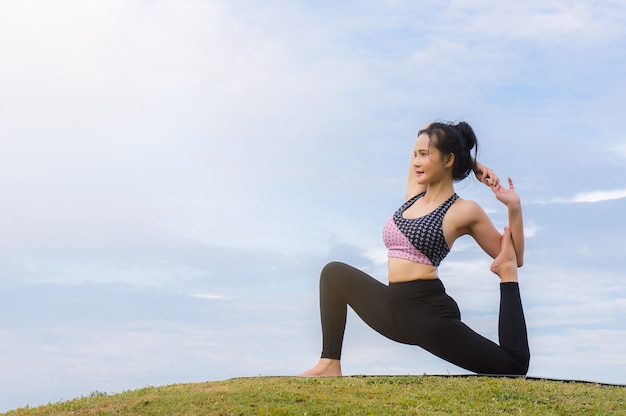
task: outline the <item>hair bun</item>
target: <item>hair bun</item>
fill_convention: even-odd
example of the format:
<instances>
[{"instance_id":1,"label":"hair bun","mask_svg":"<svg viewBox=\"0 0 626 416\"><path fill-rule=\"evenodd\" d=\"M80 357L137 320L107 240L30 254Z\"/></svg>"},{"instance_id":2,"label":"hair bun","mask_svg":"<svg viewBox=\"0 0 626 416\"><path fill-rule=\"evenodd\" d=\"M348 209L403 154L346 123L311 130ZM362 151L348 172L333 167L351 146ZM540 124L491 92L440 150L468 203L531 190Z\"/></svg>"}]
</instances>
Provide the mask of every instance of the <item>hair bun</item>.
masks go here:
<instances>
[{"instance_id":1,"label":"hair bun","mask_svg":"<svg viewBox=\"0 0 626 416\"><path fill-rule=\"evenodd\" d=\"M452 127L456 128L460 133L463 139L467 149L470 150L475 147L477 143L477 139L475 134L471 126L466 122L462 121L455 125L452 125Z\"/></svg>"}]
</instances>

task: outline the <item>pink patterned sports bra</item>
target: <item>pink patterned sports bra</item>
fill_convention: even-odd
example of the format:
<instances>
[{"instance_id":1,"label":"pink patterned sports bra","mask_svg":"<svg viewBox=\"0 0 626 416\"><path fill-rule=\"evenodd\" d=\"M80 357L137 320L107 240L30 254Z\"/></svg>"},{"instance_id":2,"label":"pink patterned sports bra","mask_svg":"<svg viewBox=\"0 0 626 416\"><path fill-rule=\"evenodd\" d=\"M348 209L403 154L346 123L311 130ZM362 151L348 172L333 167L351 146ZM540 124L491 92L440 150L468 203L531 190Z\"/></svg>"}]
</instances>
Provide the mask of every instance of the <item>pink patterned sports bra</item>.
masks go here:
<instances>
[{"instance_id":1,"label":"pink patterned sports bra","mask_svg":"<svg viewBox=\"0 0 626 416\"><path fill-rule=\"evenodd\" d=\"M388 257L399 258L422 264L431 265L437 267L450 251L445 239L442 227L443 219L448 209L459 198L456 193L430 213L416 219L408 219L403 217L402 213L426 193L422 193L406 201L386 222L383 229L383 240L388 250Z\"/></svg>"}]
</instances>

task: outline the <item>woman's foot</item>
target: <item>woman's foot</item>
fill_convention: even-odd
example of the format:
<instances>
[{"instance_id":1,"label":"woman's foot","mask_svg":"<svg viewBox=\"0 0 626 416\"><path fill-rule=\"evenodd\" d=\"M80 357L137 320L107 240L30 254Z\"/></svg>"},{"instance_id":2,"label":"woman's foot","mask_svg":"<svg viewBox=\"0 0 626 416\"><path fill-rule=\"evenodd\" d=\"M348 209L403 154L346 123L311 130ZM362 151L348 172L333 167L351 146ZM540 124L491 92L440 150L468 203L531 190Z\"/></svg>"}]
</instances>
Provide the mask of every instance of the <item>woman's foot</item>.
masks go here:
<instances>
[{"instance_id":1,"label":"woman's foot","mask_svg":"<svg viewBox=\"0 0 626 416\"><path fill-rule=\"evenodd\" d=\"M500 253L498 255L494 260L491 266L491 271L499 276L502 282L518 282L517 265L517 261L510 230L507 226L503 234Z\"/></svg>"},{"instance_id":2,"label":"woman's foot","mask_svg":"<svg viewBox=\"0 0 626 416\"><path fill-rule=\"evenodd\" d=\"M315 366L299 375L302 377L335 377L342 376L341 369L340 360L331 359L325 358L321 358Z\"/></svg>"}]
</instances>

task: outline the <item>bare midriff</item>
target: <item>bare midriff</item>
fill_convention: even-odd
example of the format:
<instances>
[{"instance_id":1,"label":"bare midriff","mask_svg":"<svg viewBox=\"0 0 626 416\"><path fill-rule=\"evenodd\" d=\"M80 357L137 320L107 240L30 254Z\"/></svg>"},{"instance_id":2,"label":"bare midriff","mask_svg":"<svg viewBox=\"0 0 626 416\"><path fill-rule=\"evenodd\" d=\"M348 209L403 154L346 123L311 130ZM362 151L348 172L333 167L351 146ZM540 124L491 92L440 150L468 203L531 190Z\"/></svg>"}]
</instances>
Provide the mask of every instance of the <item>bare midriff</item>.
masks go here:
<instances>
[{"instance_id":1,"label":"bare midriff","mask_svg":"<svg viewBox=\"0 0 626 416\"><path fill-rule=\"evenodd\" d=\"M437 268L435 266L418 263L403 259L390 257L388 260L388 279L390 283L404 282L416 280L432 280L438 278Z\"/></svg>"}]
</instances>

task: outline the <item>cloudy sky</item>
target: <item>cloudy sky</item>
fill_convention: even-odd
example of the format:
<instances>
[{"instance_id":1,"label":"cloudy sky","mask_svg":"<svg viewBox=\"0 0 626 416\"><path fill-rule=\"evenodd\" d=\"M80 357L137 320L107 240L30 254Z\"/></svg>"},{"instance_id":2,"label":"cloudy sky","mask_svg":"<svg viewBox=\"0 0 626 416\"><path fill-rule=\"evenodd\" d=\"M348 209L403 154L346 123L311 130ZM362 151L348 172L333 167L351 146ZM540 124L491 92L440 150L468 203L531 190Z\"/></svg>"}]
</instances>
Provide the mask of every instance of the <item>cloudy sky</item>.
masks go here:
<instances>
[{"instance_id":1,"label":"cloudy sky","mask_svg":"<svg viewBox=\"0 0 626 416\"><path fill-rule=\"evenodd\" d=\"M0 2L0 316L0 410L66 400L96 391L112 393L148 386L262 375L295 375L316 363L321 347L316 279L327 261L342 260L385 280L385 251L381 240L382 224L403 201L407 166L417 130L431 120L466 120L473 125L481 145L479 159L503 177L512 176L524 203L527 238L526 264L520 272L532 354L529 376L626 383L626 284L624 271L626 222L626 58L626 5L617 0L569 1L411 1L187 0L28 0ZM498 283L488 270L490 258L465 236L440 268L440 275L469 325L497 341ZM419 349L389 342L350 316L342 362L346 374L459 374L465 372ZM457 193L482 204L500 229L507 222L504 207L474 178L457 184Z\"/></svg>"}]
</instances>

